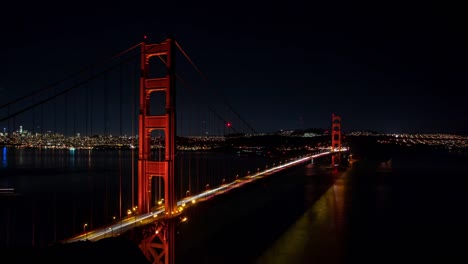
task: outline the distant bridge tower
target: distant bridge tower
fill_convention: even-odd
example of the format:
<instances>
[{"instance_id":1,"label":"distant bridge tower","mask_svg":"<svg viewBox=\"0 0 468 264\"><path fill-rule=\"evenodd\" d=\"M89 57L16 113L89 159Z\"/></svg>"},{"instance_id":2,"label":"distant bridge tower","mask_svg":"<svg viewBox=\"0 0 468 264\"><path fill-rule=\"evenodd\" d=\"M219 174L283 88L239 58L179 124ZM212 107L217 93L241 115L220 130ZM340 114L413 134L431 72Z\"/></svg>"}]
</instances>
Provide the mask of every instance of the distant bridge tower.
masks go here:
<instances>
[{"instance_id":1,"label":"distant bridge tower","mask_svg":"<svg viewBox=\"0 0 468 264\"><path fill-rule=\"evenodd\" d=\"M331 151L335 151L335 149L341 150L342 142L341 121L341 116L333 114L332 115L332 134L331 132L332 138ZM332 166L336 166L340 164L340 152L336 152L338 153L332 154Z\"/></svg>"},{"instance_id":2,"label":"distant bridge tower","mask_svg":"<svg viewBox=\"0 0 468 264\"><path fill-rule=\"evenodd\" d=\"M160 263L173 264L175 256L174 252L175 224L174 220L177 203L175 196L174 172L175 152L175 55L175 41L169 38L161 43L155 44L146 44L144 41L141 45L141 66L140 89L139 124L139 145L138 168L138 208L141 213L149 213L152 206L151 201L151 192L152 188L151 180L153 176L158 176L163 178L164 184L164 194L165 210L167 218L163 225L161 232L156 232L142 241L140 247L147 258L154 263ZM163 130L165 138L164 161L157 161L151 160L151 132L154 130ZM150 95L154 92L165 92L165 114L161 115L151 115L150 110ZM165 63L167 71L165 76L160 78L151 78L149 75L150 68L149 66L150 58L154 56L159 56Z\"/></svg>"}]
</instances>

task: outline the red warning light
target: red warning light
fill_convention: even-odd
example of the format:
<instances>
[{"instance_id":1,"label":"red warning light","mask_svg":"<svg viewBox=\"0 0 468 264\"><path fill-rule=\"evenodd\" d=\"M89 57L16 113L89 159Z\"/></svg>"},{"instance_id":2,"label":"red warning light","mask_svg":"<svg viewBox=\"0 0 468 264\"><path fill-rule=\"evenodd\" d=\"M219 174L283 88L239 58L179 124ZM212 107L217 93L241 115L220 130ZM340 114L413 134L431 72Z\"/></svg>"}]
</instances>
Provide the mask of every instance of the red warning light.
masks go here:
<instances>
[{"instance_id":1,"label":"red warning light","mask_svg":"<svg viewBox=\"0 0 468 264\"><path fill-rule=\"evenodd\" d=\"M231 127L231 123L229 122L228 121L226 125L228 126L226 127Z\"/></svg>"}]
</instances>

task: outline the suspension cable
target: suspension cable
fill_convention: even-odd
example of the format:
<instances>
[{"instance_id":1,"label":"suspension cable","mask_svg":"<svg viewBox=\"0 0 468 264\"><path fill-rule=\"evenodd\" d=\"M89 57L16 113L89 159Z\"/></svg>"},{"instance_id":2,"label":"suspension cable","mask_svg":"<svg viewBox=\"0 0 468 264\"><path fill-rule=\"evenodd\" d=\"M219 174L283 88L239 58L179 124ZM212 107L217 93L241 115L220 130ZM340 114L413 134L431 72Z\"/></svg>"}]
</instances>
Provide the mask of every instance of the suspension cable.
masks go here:
<instances>
[{"instance_id":1,"label":"suspension cable","mask_svg":"<svg viewBox=\"0 0 468 264\"><path fill-rule=\"evenodd\" d=\"M97 74L91 75L92 76L68 88L63 90L56 94L52 96L37 102L33 104L15 112L16 113L8 114L7 116L0 119L0 122L4 121L16 116L29 110L39 105L41 105L57 97L67 93L74 89L91 81L104 74L109 72L118 66L113 65L115 66L109 67L110 68L104 70ZM129 58L123 61L124 62L131 61L132 57ZM4 107L13 104L13 102L5 104L6 105L1 107ZM46 91L45 90L44 88L42 91L38 91L33 94L35 94ZM129 50L131 49L126 50L123 54ZM48 87L48 89L52 88L54 87ZM137 44L141 46L141 43ZM141 54L137 54L138 56ZM16 100L14 101L18 101L20 100Z\"/></svg>"},{"instance_id":2,"label":"suspension cable","mask_svg":"<svg viewBox=\"0 0 468 264\"><path fill-rule=\"evenodd\" d=\"M208 109L213 113L214 113L226 126L229 122L218 113L215 111L216 110L209 105L208 104ZM176 74L176 77L183 83L181 84L185 85L187 89L188 87L188 91L194 93L194 91L188 82L185 81L180 75ZM165 60L160 56L158 56L164 64L166 64ZM237 133L239 133L235 128L231 126L231 130L232 129Z\"/></svg>"},{"instance_id":3,"label":"suspension cable","mask_svg":"<svg viewBox=\"0 0 468 264\"><path fill-rule=\"evenodd\" d=\"M78 71L69 75L64 78L57 81L40 89L34 91L26 95L20 97L12 101L6 103L2 105L0 105L0 109L16 103L30 97L32 97L47 91L66 81L67 80L79 75L80 74L94 67L104 64L117 58L123 55L137 47L141 45L142 44L141 42L124 51L117 54L105 60L98 62L94 63L84 67Z\"/></svg>"},{"instance_id":4,"label":"suspension cable","mask_svg":"<svg viewBox=\"0 0 468 264\"><path fill-rule=\"evenodd\" d=\"M250 130L256 134L258 134L258 133L246 120L242 118L238 112L227 102L226 98L219 95L219 93L215 92L215 95L222 99L222 100L230 109L243 123L247 125ZM182 53L184 56L197 71L207 82L208 80L208 79L205 74L200 71L199 69L191 59L186 52L185 52L177 41L175 41L176 45Z\"/></svg>"},{"instance_id":5,"label":"suspension cable","mask_svg":"<svg viewBox=\"0 0 468 264\"><path fill-rule=\"evenodd\" d=\"M205 74L203 74L190 58L177 41L175 41L176 46L177 46L184 56L191 64L199 73L205 80L208 80Z\"/></svg>"}]
</instances>

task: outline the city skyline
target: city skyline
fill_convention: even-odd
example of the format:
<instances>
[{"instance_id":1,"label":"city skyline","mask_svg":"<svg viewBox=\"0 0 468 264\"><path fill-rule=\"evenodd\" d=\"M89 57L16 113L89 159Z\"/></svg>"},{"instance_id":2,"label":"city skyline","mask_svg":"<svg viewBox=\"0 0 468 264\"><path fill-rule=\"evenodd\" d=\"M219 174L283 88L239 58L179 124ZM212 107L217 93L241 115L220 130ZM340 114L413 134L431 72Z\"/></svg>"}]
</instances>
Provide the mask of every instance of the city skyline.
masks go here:
<instances>
[{"instance_id":1,"label":"city skyline","mask_svg":"<svg viewBox=\"0 0 468 264\"><path fill-rule=\"evenodd\" d=\"M432 6L411 4L390 6L378 5L365 6L340 4L344 9L334 9L333 5L294 1L284 5L253 3L248 4L239 3L222 8L213 2L167 4L150 2L137 4L109 3L85 3L70 8L64 4L32 3L46 9L40 13L22 9L15 2L1 20L3 37L8 40L1 44L0 53L2 57L0 87L0 105L57 81L89 64L108 58L133 46L147 36L149 43L158 43L171 35L179 42L201 72L197 72L190 63L181 59L175 69L190 85L191 89L201 93L200 101L206 100L218 112L190 117L192 110L186 106L187 101L195 97L180 97L180 120L188 120L180 128L194 134L203 134L209 128L223 134L222 122L229 121L240 131L241 122L235 118L236 112L259 133L267 133L280 130L330 127L332 113L341 115L345 132L371 130L383 133L426 133L467 134L466 109L460 89L466 86L466 76L463 70L466 53L461 20L455 11ZM130 122L135 121L128 107L122 116L118 109L85 118L105 120L110 116L123 118L108 125L102 125L101 131L121 132L120 121L125 122L126 133L131 135ZM177 89L189 94L182 84L179 79ZM96 129L96 125L85 121L89 130ZM227 104L237 111L227 114ZM77 130L69 120L68 131ZM47 113L60 113L55 107ZM36 115L36 121L48 112ZM16 127L22 121L16 120Z\"/></svg>"}]
</instances>

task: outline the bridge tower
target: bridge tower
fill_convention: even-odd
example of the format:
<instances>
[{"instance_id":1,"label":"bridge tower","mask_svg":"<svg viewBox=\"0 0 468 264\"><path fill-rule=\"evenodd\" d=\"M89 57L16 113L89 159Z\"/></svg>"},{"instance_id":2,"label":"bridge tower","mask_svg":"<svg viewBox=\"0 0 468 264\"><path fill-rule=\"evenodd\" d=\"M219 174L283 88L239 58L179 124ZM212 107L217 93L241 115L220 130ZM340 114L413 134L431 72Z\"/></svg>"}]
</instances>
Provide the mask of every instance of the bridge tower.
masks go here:
<instances>
[{"instance_id":1,"label":"bridge tower","mask_svg":"<svg viewBox=\"0 0 468 264\"><path fill-rule=\"evenodd\" d=\"M147 258L154 263L160 263L173 264L175 256L174 252L175 224L174 220L177 203L175 196L174 170L175 168L175 116L175 42L171 37L162 42L155 44L148 44L144 41L141 45L141 65L139 119L138 184L138 208L141 213L149 213L152 206L151 202L152 178L155 176L162 177L164 182L164 198L166 217L162 232L156 232L151 236L146 238L141 242L140 247ZM159 161L151 160L151 133L154 129L164 131L165 140L164 161ZM150 97L152 92L165 92L165 114L161 115L150 115ZM150 73L150 57L157 56L163 59L166 66L166 76L159 78L151 78Z\"/></svg>"},{"instance_id":2,"label":"bridge tower","mask_svg":"<svg viewBox=\"0 0 468 264\"><path fill-rule=\"evenodd\" d=\"M331 132L332 137L331 152L335 151L335 149L341 149L342 145L342 141L341 122L341 116L333 114L332 115L332 134ZM341 157L340 152L336 152L338 153L332 154L332 166L336 166L340 164L340 159Z\"/></svg>"}]
</instances>

